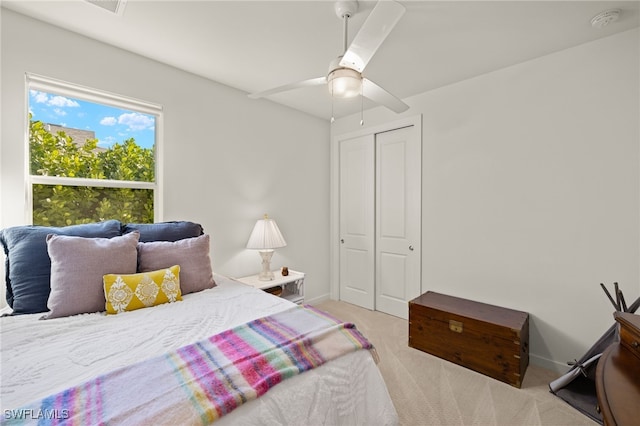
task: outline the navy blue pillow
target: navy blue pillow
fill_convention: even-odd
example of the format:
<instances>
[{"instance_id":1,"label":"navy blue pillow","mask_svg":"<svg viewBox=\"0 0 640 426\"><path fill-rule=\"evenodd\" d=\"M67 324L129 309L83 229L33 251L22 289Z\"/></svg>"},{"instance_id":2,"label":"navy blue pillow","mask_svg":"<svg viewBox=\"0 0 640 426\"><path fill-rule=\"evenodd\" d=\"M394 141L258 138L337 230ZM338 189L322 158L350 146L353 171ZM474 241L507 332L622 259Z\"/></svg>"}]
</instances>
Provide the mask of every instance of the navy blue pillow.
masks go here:
<instances>
[{"instance_id":1,"label":"navy blue pillow","mask_svg":"<svg viewBox=\"0 0 640 426\"><path fill-rule=\"evenodd\" d=\"M122 235L134 231L139 231L140 235L139 242L145 242L164 241L173 242L188 238L197 237L204 234L203 227L199 224L187 221L171 221L149 224L141 224L129 223L124 225L122 231Z\"/></svg>"},{"instance_id":2,"label":"navy blue pillow","mask_svg":"<svg viewBox=\"0 0 640 426\"><path fill-rule=\"evenodd\" d=\"M6 257L6 285L7 289L6 298L7 302L13 309L14 314L38 313L48 311L47 304L50 291L50 278L51 264L47 249L46 238L48 234L66 235L70 236L110 238L121 235L121 223L115 219L104 222L69 226L65 227L22 226L7 228L0 232L0 242L3 246Z\"/></svg>"}]
</instances>

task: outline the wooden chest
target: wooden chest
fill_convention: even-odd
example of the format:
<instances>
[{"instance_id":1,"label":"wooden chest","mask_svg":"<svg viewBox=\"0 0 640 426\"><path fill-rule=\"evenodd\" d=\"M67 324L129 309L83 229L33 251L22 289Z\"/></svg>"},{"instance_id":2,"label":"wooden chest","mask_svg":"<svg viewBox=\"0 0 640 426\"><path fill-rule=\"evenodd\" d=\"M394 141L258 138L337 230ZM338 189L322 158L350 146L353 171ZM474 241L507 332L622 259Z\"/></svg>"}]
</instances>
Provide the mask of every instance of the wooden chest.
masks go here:
<instances>
[{"instance_id":1,"label":"wooden chest","mask_svg":"<svg viewBox=\"0 0 640 426\"><path fill-rule=\"evenodd\" d=\"M409 302L409 346L423 351L468 368L519 388L529 362L529 322L528 313L509 309L429 291Z\"/></svg>"}]
</instances>

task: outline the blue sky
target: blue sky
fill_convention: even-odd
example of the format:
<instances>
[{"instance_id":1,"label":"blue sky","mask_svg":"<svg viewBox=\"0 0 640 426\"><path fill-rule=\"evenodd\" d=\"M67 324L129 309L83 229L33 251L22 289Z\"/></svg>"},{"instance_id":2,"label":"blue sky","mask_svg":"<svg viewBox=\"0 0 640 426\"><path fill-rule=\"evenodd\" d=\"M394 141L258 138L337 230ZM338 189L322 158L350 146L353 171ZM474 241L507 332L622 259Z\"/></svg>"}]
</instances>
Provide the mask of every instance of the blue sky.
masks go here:
<instances>
[{"instance_id":1,"label":"blue sky","mask_svg":"<svg viewBox=\"0 0 640 426\"><path fill-rule=\"evenodd\" d=\"M33 115L34 120L66 127L94 131L96 137L99 141L98 145L106 148L130 138L134 138L137 144L145 148L150 148L154 145L155 133L155 116L94 103L82 100L40 91L31 90L29 98L29 110Z\"/></svg>"}]
</instances>

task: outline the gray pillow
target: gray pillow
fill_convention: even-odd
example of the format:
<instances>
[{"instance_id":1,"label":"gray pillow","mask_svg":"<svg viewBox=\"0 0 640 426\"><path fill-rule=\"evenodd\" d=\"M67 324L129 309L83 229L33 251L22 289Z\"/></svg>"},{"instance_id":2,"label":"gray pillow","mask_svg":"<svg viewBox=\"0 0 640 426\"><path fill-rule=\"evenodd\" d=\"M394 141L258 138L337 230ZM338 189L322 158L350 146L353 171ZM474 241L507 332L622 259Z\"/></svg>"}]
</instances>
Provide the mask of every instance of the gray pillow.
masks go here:
<instances>
[{"instance_id":1,"label":"gray pillow","mask_svg":"<svg viewBox=\"0 0 640 426\"><path fill-rule=\"evenodd\" d=\"M170 267L174 265L180 265L180 286L183 295L214 287L215 283L213 277L209 248L210 237L207 233L198 237L188 238L173 242L161 241L138 243L138 272L147 272Z\"/></svg>"},{"instance_id":2,"label":"gray pillow","mask_svg":"<svg viewBox=\"0 0 640 426\"><path fill-rule=\"evenodd\" d=\"M90 238L56 235L52 234L47 236L47 247L51 261L51 290L47 304L50 312L43 317L49 319L84 313L104 311L106 301L103 288L103 276L107 274L132 274L136 272L138 232L134 232L121 236L110 238Z\"/></svg>"}]
</instances>

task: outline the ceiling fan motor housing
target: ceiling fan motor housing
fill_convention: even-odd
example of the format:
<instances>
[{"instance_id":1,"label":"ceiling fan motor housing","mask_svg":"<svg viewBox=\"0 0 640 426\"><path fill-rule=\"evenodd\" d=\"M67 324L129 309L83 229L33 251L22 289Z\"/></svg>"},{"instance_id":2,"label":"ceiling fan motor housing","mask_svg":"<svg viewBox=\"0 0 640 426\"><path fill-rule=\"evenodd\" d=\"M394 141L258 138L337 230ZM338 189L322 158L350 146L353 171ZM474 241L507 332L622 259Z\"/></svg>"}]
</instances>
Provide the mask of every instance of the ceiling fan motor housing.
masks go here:
<instances>
[{"instance_id":1,"label":"ceiling fan motor housing","mask_svg":"<svg viewBox=\"0 0 640 426\"><path fill-rule=\"evenodd\" d=\"M340 98L348 98L357 96L361 94L362 74L356 70L346 67L344 67L339 64L343 56L339 56L330 62L327 78L328 88L332 96Z\"/></svg>"},{"instance_id":2,"label":"ceiling fan motor housing","mask_svg":"<svg viewBox=\"0 0 640 426\"><path fill-rule=\"evenodd\" d=\"M357 71L350 68L343 67L335 69L328 74L327 79L330 93L335 97L344 98L349 98L357 96L361 94L362 80L362 75Z\"/></svg>"}]
</instances>

